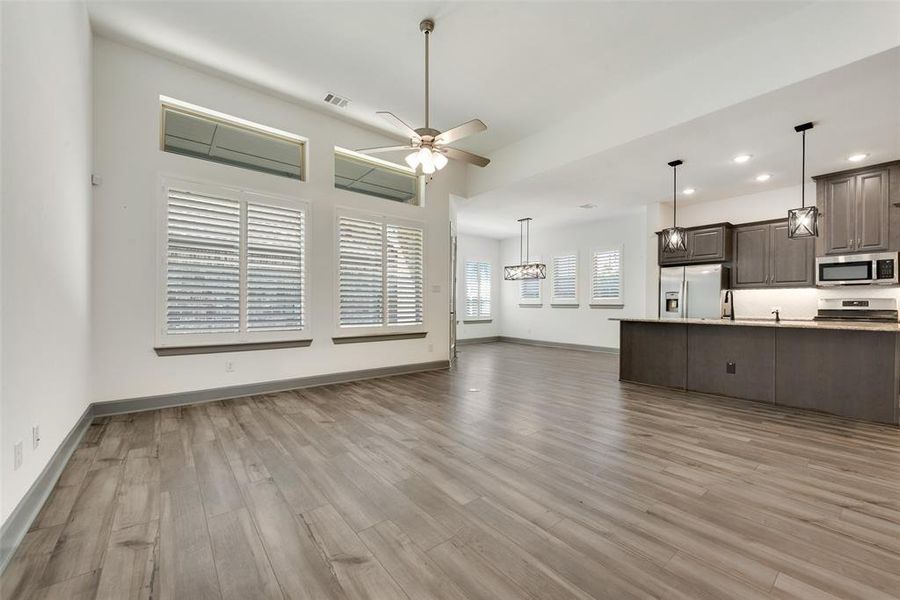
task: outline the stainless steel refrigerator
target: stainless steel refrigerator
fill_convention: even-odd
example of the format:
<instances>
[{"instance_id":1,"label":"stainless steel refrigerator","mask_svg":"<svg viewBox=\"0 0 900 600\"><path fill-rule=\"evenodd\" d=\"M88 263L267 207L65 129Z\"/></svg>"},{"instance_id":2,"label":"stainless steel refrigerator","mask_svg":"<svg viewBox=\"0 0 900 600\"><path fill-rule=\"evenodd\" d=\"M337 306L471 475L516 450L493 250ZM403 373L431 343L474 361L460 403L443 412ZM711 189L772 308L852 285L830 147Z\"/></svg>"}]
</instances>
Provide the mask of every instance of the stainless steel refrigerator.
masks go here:
<instances>
[{"instance_id":1,"label":"stainless steel refrigerator","mask_svg":"<svg viewBox=\"0 0 900 600\"><path fill-rule=\"evenodd\" d=\"M721 318L721 303L723 290L729 286L730 269L720 264L707 264L676 267L665 267L660 269L659 302L659 317L663 319L679 319L683 318L714 319Z\"/></svg>"}]
</instances>

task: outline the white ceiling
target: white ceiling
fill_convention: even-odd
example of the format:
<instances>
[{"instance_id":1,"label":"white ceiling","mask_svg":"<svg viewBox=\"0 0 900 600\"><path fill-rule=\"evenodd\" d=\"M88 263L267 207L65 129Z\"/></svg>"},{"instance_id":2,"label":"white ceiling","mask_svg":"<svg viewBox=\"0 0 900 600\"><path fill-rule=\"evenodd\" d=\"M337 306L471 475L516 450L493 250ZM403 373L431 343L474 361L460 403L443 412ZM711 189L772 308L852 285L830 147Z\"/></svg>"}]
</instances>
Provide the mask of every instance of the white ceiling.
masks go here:
<instances>
[{"instance_id":1,"label":"white ceiling","mask_svg":"<svg viewBox=\"0 0 900 600\"><path fill-rule=\"evenodd\" d=\"M441 130L479 116L490 129L459 146L485 154L547 126L613 92L737 37L810 4L806 2L559 2L122 2L90 1L89 10L94 29L103 35L138 45L327 109L322 99L328 91L351 98L353 104L342 110L349 118L384 128L374 111L389 110L416 127L423 125L423 37L417 26L423 17L434 17L437 25L432 38L432 121Z\"/></svg>"},{"instance_id":2,"label":"white ceiling","mask_svg":"<svg viewBox=\"0 0 900 600\"><path fill-rule=\"evenodd\" d=\"M672 199L672 172L666 163L677 158L685 161L679 170L679 203L711 201L800 184L801 139L792 126L814 120L815 128L807 133L807 175L816 175L900 158L900 47L836 70L735 105L498 189L476 196L458 211L460 232L501 238L518 234L517 217L530 216L540 228L597 219L643 205ZM859 151L870 155L863 163L849 163L846 157ZM733 157L744 152L754 157L745 164L734 164ZM755 181L756 175L769 172L771 179L763 184ZM687 186L697 190L690 198L680 193ZM598 206L588 211L577 207L589 202Z\"/></svg>"}]
</instances>

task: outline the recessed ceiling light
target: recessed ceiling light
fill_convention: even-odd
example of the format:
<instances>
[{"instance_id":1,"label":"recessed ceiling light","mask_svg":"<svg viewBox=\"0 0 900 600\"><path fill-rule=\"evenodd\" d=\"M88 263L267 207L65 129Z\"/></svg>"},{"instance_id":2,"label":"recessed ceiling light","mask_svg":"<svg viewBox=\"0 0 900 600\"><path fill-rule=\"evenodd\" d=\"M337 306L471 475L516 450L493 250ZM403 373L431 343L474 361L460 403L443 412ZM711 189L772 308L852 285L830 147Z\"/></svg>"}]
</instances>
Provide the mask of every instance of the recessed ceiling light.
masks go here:
<instances>
[{"instance_id":1,"label":"recessed ceiling light","mask_svg":"<svg viewBox=\"0 0 900 600\"><path fill-rule=\"evenodd\" d=\"M863 160L869 156L868 154L864 153L859 153L848 156L847 160L851 161L852 162L859 162Z\"/></svg>"},{"instance_id":2,"label":"recessed ceiling light","mask_svg":"<svg viewBox=\"0 0 900 600\"><path fill-rule=\"evenodd\" d=\"M762 173L755 178L757 182L763 182L768 181L771 177L771 175L767 173Z\"/></svg>"},{"instance_id":3,"label":"recessed ceiling light","mask_svg":"<svg viewBox=\"0 0 900 600\"><path fill-rule=\"evenodd\" d=\"M733 160L735 163L742 164L747 162L751 159L752 155L748 154L741 154L736 156L735 156Z\"/></svg>"},{"instance_id":4,"label":"recessed ceiling light","mask_svg":"<svg viewBox=\"0 0 900 600\"><path fill-rule=\"evenodd\" d=\"M683 190L683 194L687 195L691 195L695 193L695 189L693 188L686 188Z\"/></svg>"}]
</instances>

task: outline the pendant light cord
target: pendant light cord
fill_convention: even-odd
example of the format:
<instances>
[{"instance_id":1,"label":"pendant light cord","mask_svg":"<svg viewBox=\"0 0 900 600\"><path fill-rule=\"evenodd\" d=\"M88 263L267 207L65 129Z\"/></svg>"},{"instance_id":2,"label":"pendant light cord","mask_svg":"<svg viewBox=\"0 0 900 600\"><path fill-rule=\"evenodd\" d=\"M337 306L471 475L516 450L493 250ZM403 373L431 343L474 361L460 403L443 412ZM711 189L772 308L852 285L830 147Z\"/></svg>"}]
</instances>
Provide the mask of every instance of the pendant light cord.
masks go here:
<instances>
[{"instance_id":1,"label":"pendant light cord","mask_svg":"<svg viewBox=\"0 0 900 600\"><path fill-rule=\"evenodd\" d=\"M677 166L673 166L673 228L677 227Z\"/></svg>"},{"instance_id":2,"label":"pendant light cord","mask_svg":"<svg viewBox=\"0 0 900 600\"><path fill-rule=\"evenodd\" d=\"M802 173L801 178L801 207L805 209L805 142L806 130L802 130L802 165L801 169Z\"/></svg>"}]
</instances>

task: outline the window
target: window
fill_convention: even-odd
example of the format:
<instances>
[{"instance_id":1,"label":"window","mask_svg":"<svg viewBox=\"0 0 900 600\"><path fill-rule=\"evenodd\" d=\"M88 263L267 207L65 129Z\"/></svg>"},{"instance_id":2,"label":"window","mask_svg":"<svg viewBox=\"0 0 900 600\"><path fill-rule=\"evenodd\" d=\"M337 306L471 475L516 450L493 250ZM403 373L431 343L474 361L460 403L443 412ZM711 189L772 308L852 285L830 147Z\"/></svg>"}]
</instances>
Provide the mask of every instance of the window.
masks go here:
<instances>
[{"instance_id":1,"label":"window","mask_svg":"<svg viewBox=\"0 0 900 600\"><path fill-rule=\"evenodd\" d=\"M465 320L491 320L491 294L492 272L491 265L488 261L474 260L466 260L464 269L466 300L465 307Z\"/></svg>"},{"instance_id":2,"label":"window","mask_svg":"<svg viewBox=\"0 0 900 600\"><path fill-rule=\"evenodd\" d=\"M577 276L578 257L576 254L557 256L552 259L552 293L551 304L560 305L578 305L578 299Z\"/></svg>"},{"instance_id":3,"label":"window","mask_svg":"<svg viewBox=\"0 0 900 600\"><path fill-rule=\"evenodd\" d=\"M421 329L424 323L424 242L422 224L398 222L377 216L351 214L341 211L337 218L339 329L356 328L354 334L375 333L388 333L384 328L403 329Z\"/></svg>"},{"instance_id":4,"label":"window","mask_svg":"<svg viewBox=\"0 0 900 600\"><path fill-rule=\"evenodd\" d=\"M346 190L398 202L416 205L421 205L420 198L421 178L416 175L414 171L404 166L341 148L335 148L335 188Z\"/></svg>"},{"instance_id":5,"label":"window","mask_svg":"<svg viewBox=\"0 0 900 600\"><path fill-rule=\"evenodd\" d=\"M622 262L622 249L600 250L593 252L591 264L591 305L623 305Z\"/></svg>"},{"instance_id":6,"label":"window","mask_svg":"<svg viewBox=\"0 0 900 600\"><path fill-rule=\"evenodd\" d=\"M305 160L306 140L299 136L168 98L162 97L161 149L168 152L300 180L305 180Z\"/></svg>"},{"instance_id":7,"label":"window","mask_svg":"<svg viewBox=\"0 0 900 600\"><path fill-rule=\"evenodd\" d=\"M297 340L305 326L305 234L306 206L294 200L277 198L249 192L192 183L170 181L164 185L165 225L162 229L164 253L162 262L163 291L160 334L157 345L162 347L227 344L247 342Z\"/></svg>"},{"instance_id":8,"label":"window","mask_svg":"<svg viewBox=\"0 0 900 600\"><path fill-rule=\"evenodd\" d=\"M542 305L542 279L524 279L519 281L519 305ZM532 262L542 262L539 257Z\"/></svg>"}]
</instances>

